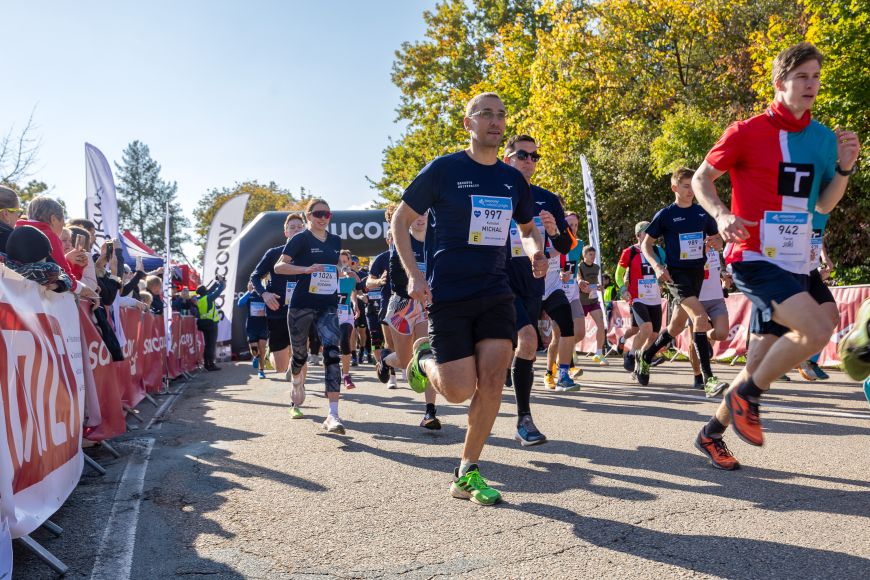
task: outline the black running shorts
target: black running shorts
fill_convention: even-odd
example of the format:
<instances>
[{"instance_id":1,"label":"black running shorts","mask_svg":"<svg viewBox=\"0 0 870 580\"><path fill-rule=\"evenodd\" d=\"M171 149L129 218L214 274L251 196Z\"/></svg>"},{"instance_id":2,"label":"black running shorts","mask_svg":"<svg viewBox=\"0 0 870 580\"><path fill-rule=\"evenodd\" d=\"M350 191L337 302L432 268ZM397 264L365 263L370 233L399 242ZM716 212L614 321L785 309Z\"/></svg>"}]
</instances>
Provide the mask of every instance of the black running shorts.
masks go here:
<instances>
[{"instance_id":1,"label":"black running shorts","mask_svg":"<svg viewBox=\"0 0 870 580\"><path fill-rule=\"evenodd\" d=\"M564 292L560 288L551 293L543 302L542 308L559 328L562 337L569 337L574 335L573 315L570 304Z\"/></svg>"},{"instance_id":2,"label":"black running shorts","mask_svg":"<svg viewBox=\"0 0 870 580\"><path fill-rule=\"evenodd\" d=\"M673 282L667 284L668 291L672 294L674 298L681 300L692 297L699 297L704 278L704 266L698 268L668 269Z\"/></svg>"},{"instance_id":3,"label":"black running shorts","mask_svg":"<svg viewBox=\"0 0 870 580\"><path fill-rule=\"evenodd\" d=\"M278 352L290 347L290 340L289 329L287 319L283 318L268 318L269 338L268 344L270 352Z\"/></svg>"},{"instance_id":4,"label":"black running shorts","mask_svg":"<svg viewBox=\"0 0 870 580\"><path fill-rule=\"evenodd\" d=\"M441 364L473 356L476 344L486 339L499 339L510 340L515 348L517 339L516 326L516 314L513 294L494 297L481 297L463 301L443 302L434 304L428 309L430 343L436 363Z\"/></svg>"},{"instance_id":5,"label":"black running shorts","mask_svg":"<svg viewBox=\"0 0 870 580\"><path fill-rule=\"evenodd\" d=\"M651 323L654 332L658 333L661 327L662 319L662 309L661 305L648 305L643 303L638 300L634 300L631 305L631 311L633 319L638 327L647 322Z\"/></svg>"}]
</instances>

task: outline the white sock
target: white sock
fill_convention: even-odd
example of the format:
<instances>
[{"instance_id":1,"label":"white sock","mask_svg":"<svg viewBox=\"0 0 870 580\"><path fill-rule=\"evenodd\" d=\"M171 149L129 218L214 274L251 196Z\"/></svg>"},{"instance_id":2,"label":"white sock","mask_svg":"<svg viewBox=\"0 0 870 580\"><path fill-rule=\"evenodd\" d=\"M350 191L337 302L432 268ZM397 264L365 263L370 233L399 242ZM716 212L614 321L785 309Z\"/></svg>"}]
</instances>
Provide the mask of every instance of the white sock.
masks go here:
<instances>
[{"instance_id":1,"label":"white sock","mask_svg":"<svg viewBox=\"0 0 870 580\"><path fill-rule=\"evenodd\" d=\"M596 354L600 356L601 354L602 356L602 348L599 348L596 350Z\"/></svg>"},{"instance_id":2,"label":"white sock","mask_svg":"<svg viewBox=\"0 0 870 580\"><path fill-rule=\"evenodd\" d=\"M469 468L472 466L476 464L464 461L461 461L459 469L459 476L461 477L465 475L469 470Z\"/></svg>"},{"instance_id":3,"label":"white sock","mask_svg":"<svg viewBox=\"0 0 870 580\"><path fill-rule=\"evenodd\" d=\"M329 415L331 415L335 417L338 417L338 406L339 402L337 400L335 401L330 401L329 404Z\"/></svg>"}]
</instances>

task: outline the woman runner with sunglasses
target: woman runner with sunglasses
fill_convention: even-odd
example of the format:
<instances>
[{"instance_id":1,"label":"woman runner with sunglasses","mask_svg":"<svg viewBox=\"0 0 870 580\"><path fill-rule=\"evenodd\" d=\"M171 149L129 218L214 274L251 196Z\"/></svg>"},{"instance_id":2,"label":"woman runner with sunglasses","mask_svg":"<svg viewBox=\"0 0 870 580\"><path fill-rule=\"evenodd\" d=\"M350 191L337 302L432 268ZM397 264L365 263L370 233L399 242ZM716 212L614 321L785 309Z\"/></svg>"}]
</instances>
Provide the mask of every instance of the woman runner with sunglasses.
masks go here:
<instances>
[{"instance_id":1,"label":"woman runner with sunglasses","mask_svg":"<svg viewBox=\"0 0 870 580\"><path fill-rule=\"evenodd\" d=\"M275 271L280 274L298 276L296 288L292 296L288 311L288 320L293 354L291 364L293 417L298 419L302 415L299 407L305 399L305 368L307 364L307 351L309 332L313 325L323 345L326 396L329 402L329 413L322 426L330 433L344 434L345 429L338 414L338 405L341 387L339 342L340 338L337 310L338 302L338 268L341 245L341 238L326 231L332 214L326 201L312 198L307 207L307 229L288 240L281 256L275 266Z\"/></svg>"}]
</instances>

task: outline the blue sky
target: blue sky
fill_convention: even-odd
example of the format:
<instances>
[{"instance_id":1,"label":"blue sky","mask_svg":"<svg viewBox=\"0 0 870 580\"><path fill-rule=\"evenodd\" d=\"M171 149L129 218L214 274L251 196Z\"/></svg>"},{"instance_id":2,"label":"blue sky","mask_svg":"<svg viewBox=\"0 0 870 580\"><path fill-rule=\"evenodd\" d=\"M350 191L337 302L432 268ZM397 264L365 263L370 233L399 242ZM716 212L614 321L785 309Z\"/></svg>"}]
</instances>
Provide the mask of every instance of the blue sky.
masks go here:
<instances>
[{"instance_id":1,"label":"blue sky","mask_svg":"<svg viewBox=\"0 0 870 580\"><path fill-rule=\"evenodd\" d=\"M0 131L22 126L33 108L41 145L35 178L52 185L51 194L64 199L71 215L84 215L84 142L99 147L110 161L118 161L125 146L135 138L147 144L161 166L164 179L177 181L182 205L188 214L207 190L245 180L273 181L296 192L301 185L329 200L335 209L347 209L375 197L364 176L379 177L382 149L404 129L394 122L399 93L389 80L394 53L403 41L419 40L424 34L423 10L433 8L436 0L308 1L87 1L16 2L0 0L0 18L3 22L3 89L0 93Z\"/></svg>"}]
</instances>

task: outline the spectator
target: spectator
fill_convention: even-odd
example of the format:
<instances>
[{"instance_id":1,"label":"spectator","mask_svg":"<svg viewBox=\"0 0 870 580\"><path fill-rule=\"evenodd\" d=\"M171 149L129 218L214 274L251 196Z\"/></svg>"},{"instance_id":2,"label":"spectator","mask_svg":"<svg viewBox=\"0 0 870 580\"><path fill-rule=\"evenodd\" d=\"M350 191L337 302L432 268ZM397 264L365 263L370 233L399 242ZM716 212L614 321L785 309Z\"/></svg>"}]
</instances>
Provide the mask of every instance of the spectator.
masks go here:
<instances>
[{"instance_id":1,"label":"spectator","mask_svg":"<svg viewBox=\"0 0 870 580\"><path fill-rule=\"evenodd\" d=\"M156 276L149 276L146 280L146 290L151 296L151 312L162 317L164 309L164 302L161 295L162 284L162 280Z\"/></svg>"},{"instance_id":2,"label":"spectator","mask_svg":"<svg viewBox=\"0 0 870 580\"><path fill-rule=\"evenodd\" d=\"M150 308L152 304L152 296L149 292L145 291L146 292L140 292L138 296L139 296L139 300L144 303Z\"/></svg>"},{"instance_id":3,"label":"spectator","mask_svg":"<svg viewBox=\"0 0 870 580\"><path fill-rule=\"evenodd\" d=\"M72 291L87 298L97 299L98 296L94 290L77 281L79 277L75 275L70 260L82 268L87 264L87 255L83 250L73 249L68 255L64 255L60 235L64 226L64 213L63 206L55 200L46 196L39 196L30 201L28 208L28 219L21 219L16 222L16 227L31 226L42 232L49 240L51 247L51 258L56 263L73 279Z\"/></svg>"},{"instance_id":4,"label":"spectator","mask_svg":"<svg viewBox=\"0 0 870 580\"><path fill-rule=\"evenodd\" d=\"M16 192L10 188L4 186L0 186L0 252L6 252L6 247L7 239L23 212L21 207L19 198Z\"/></svg>"},{"instance_id":5,"label":"spectator","mask_svg":"<svg viewBox=\"0 0 870 580\"><path fill-rule=\"evenodd\" d=\"M172 308L174 312L178 312L183 315L199 317L198 301L190 296L189 289L185 287L181 289L179 293L172 299Z\"/></svg>"},{"instance_id":6,"label":"spectator","mask_svg":"<svg viewBox=\"0 0 870 580\"><path fill-rule=\"evenodd\" d=\"M70 290L73 282L57 263L48 260L52 250L50 241L42 232L32 226L21 226L12 230L6 241L6 265L23 277L38 283L55 292L64 292Z\"/></svg>"},{"instance_id":7,"label":"spectator","mask_svg":"<svg viewBox=\"0 0 870 580\"><path fill-rule=\"evenodd\" d=\"M225 281L224 277L217 277L208 288L201 286L197 289L199 316L197 324L198 329L203 332L205 342L204 357L206 370L213 371L220 370L215 363L215 357L217 337L217 325L221 315L215 305L215 301L225 289Z\"/></svg>"}]
</instances>

